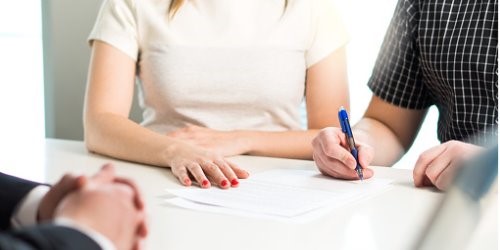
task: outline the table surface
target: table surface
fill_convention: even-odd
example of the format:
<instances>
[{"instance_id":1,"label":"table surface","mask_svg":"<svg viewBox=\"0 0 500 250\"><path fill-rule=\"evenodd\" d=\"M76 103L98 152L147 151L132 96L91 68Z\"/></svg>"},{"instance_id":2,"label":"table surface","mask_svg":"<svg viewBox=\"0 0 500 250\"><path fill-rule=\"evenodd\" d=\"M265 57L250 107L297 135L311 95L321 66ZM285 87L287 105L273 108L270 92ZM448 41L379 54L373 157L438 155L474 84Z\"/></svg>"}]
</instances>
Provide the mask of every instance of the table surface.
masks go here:
<instances>
[{"instance_id":1,"label":"table surface","mask_svg":"<svg viewBox=\"0 0 500 250\"><path fill-rule=\"evenodd\" d=\"M382 167L373 167L376 176L395 180L390 188L376 195L364 198L350 204L333 209L322 217L302 223L291 222L197 211L180 208L165 204L162 199L166 196L165 188L182 187L168 169L117 160L90 153L85 149L84 142L52 139L46 139L42 149L43 153L40 157L43 164L27 166L28 159L20 159L16 162L8 162L11 174L35 180L52 183L56 181L66 172L91 174L98 170L103 163L113 162L120 175L132 178L137 182L145 195L151 228L147 243L147 249L173 249L177 250L190 249L250 249L254 250L271 249L303 250L322 249L407 249L412 247L417 237L428 223L430 215L444 194L430 188L414 188L411 170ZM230 159L252 173L273 169L316 169L314 162L310 161L250 156L237 156ZM497 249L497 238L494 245L489 244L488 248ZM494 203L496 208L497 200L495 196Z\"/></svg>"}]
</instances>

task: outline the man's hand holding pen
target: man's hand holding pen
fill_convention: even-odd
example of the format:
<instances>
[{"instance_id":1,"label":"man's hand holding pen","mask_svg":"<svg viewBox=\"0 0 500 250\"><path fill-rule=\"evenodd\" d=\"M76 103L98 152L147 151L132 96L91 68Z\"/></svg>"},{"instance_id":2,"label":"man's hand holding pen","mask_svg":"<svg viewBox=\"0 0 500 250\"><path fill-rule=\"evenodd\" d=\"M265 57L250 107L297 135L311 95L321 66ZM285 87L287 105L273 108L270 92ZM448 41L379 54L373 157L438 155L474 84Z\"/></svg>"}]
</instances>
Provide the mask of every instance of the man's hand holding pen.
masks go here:
<instances>
[{"instance_id":1,"label":"man's hand holding pen","mask_svg":"<svg viewBox=\"0 0 500 250\"><path fill-rule=\"evenodd\" d=\"M349 146L346 137L341 128L329 127L320 131L320 132L312 142L313 148L313 157L320 172L325 175L340 179L357 180L360 178L355 170L357 164L356 160L349 150ZM358 141L356 145L358 153L358 161L362 170L364 180L373 177L373 170L368 168L369 164L373 160L374 151L371 147Z\"/></svg>"}]
</instances>

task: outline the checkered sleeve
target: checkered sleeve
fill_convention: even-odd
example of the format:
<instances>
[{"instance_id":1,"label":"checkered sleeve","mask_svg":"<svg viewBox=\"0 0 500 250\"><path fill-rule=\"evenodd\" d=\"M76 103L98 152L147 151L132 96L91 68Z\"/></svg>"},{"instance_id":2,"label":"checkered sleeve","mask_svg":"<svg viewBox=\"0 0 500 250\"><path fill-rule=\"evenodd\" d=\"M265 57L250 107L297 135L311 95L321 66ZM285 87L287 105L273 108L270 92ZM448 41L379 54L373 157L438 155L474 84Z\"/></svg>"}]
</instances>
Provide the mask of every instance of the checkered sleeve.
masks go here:
<instances>
[{"instance_id":1,"label":"checkered sleeve","mask_svg":"<svg viewBox=\"0 0 500 250\"><path fill-rule=\"evenodd\" d=\"M418 7L406 0L400 0L397 5L396 9L385 37L370 79L368 85L374 94L385 101L403 108L416 109L423 109L432 105L432 101L427 89L422 80L422 73L420 68L418 59L419 53L417 46Z\"/></svg>"}]
</instances>

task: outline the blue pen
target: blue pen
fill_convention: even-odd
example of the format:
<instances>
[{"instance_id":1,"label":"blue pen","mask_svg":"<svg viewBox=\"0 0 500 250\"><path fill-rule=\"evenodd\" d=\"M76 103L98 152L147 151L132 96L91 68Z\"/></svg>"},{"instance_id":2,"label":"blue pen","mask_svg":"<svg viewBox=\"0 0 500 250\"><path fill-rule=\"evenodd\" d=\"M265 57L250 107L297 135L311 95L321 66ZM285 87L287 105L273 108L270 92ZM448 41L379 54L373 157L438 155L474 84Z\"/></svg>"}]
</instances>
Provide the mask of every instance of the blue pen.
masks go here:
<instances>
[{"instance_id":1,"label":"blue pen","mask_svg":"<svg viewBox=\"0 0 500 250\"><path fill-rule=\"evenodd\" d=\"M355 146L355 142L354 139L350 125L347 112L346 111L343 106L341 106L338 113L339 121L341 125L342 131L345 135L348 143L349 149L356 161L356 166L355 170L360 180L363 180L363 172L358 160L358 152Z\"/></svg>"}]
</instances>

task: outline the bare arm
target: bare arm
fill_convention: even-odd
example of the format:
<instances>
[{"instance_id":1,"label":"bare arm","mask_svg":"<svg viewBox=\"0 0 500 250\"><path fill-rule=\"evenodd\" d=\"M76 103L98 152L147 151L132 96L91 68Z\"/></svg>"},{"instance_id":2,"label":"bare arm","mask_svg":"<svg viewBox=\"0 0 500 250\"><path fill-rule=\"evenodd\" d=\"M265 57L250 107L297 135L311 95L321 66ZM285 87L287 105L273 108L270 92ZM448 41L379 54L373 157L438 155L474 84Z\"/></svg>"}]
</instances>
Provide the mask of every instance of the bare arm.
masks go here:
<instances>
[{"instance_id":1,"label":"bare arm","mask_svg":"<svg viewBox=\"0 0 500 250\"><path fill-rule=\"evenodd\" d=\"M168 166L166 156L171 139L144 128L128 119L133 97L135 74L135 64L134 60L110 45L96 40L93 45L85 103L84 114L85 141L87 148L91 151L117 158L160 166Z\"/></svg>"},{"instance_id":2,"label":"bare arm","mask_svg":"<svg viewBox=\"0 0 500 250\"><path fill-rule=\"evenodd\" d=\"M362 142L370 146L374 149L374 156L372 164L377 165L389 166L393 164L402 157L405 152L410 148L418 132L428 110L414 110L398 107L387 102L375 96L373 96L363 118L355 125L354 130L357 141Z\"/></svg>"},{"instance_id":3,"label":"bare arm","mask_svg":"<svg viewBox=\"0 0 500 250\"><path fill-rule=\"evenodd\" d=\"M249 173L228 162L222 157L176 139L156 133L145 128L128 119L130 108L132 103L136 64L131 58L117 49L103 42L95 41L93 45L85 104L84 115L85 141L88 149L95 152L117 158L164 167L171 167L174 175L185 185L192 185L188 173L192 174L202 187L209 187L210 183L207 179L207 175L221 187L227 188L230 184L235 187L238 183L236 178L246 178Z\"/></svg>"}]
</instances>

